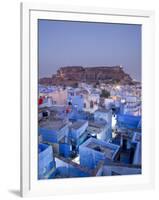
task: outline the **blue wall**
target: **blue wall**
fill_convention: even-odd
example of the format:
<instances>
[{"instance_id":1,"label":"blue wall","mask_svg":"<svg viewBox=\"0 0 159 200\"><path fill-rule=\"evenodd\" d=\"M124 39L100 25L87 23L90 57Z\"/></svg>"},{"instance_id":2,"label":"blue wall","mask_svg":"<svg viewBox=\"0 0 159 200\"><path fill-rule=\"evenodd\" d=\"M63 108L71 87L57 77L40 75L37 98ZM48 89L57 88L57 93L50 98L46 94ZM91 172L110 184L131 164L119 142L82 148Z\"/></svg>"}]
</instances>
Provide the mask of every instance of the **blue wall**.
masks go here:
<instances>
[{"instance_id":1,"label":"blue wall","mask_svg":"<svg viewBox=\"0 0 159 200\"><path fill-rule=\"evenodd\" d=\"M71 136L73 139L77 139L84 133L88 126L88 121L82 121L84 122L83 125L82 125L77 129L71 128Z\"/></svg>"},{"instance_id":2,"label":"blue wall","mask_svg":"<svg viewBox=\"0 0 159 200\"><path fill-rule=\"evenodd\" d=\"M79 148L80 160L80 165L91 169L97 168L95 167L98 165L99 161L104 160L105 157L104 154L100 153L96 151L91 150L91 149L86 148L82 147L84 148Z\"/></svg>"},{"instance_id":3,"label":"blue wall","mask_svg":"<svg viewBox=\"0 0 159 200\"><path fill-rule=\"evenodd\" d=\"M45 128L41 128L40 126L39 130L39 134L42 136L42 140L43 142L56 143L60 140L65 136L68 136L69 130L68 125L65 126L61 129L58 131L53 130L52 128L52 130Z\"/></svg>"},{"instance_id":4,"label":"blue wall","mask_svg":"<svg viewBox=\"0 0 159 200\"><path fill-rule=\"evenodd\" d=\"M84 107L84 100L82 96L81 95L77 95L73 96L70 95L68 98L68 103L70 101L71 102L73 107L77 109L78 111L82 111Z\"/></svg>"},{"instance_id":5,"label":"blue wall","mask_svg":"<svg viewBox=\"0 0 159 200\"><path fill-rule=\"evenodd\" d=\"M54 162L52 147L49 145L43 144L39 144L38 147L38 178L41 179L45 178L50 171L51 170L55 167L55 160Z\"/></svg>"},{"instance_id":6,"label":"blue wall","mask_svg":"<svg viewBox=\"0 0 159 200\"><path fill-rule=\"evenodd\" d=\"M119 127L134 128L141 128L141 116L125 115L117 115L117 124Z\"/></svg>"},{"instance_id":7,"label":"blue wall","mask_svg":"<svg viewBox=\"0 0 159 200\"><path fill-rule=\"evenodd\" d=\"M97 168L96 167L100 161L105 160L107 156L108 155L100 151L95 150L88 146L89 144L94 143L100 146L108 148L113 151L112 157L109 159L113 160L115 155L118 151L120 147L117 145L112 144L110 143L104 142L104 141L93 138L89 138L86 142L79 146L80 164L82 166L87 167L91 169Z\"/></svg>"},{"instance_id":8,"label":"blue wall","mask_svg":"<svg viewBox=\"0 0 159 200\"><path fill-rule=\"evenodd\" d=\"M72 149L71 145L70 144L62 143L64 144L59 144L59 149L60 155L67 158L68 157L70 157Z\"/></svg>"},{"instance_id":9,"label":"blue wall","mask_svg":"<svg viewBox=\"0 0 159 200\"><path fill-rule=\"evenodd\" d=\"M112 116L112 111L111 110L103 112L96 110L98 111L95 111L94 115L94 119L97 121L103 120L107 122L111 128Z\"/></svg>"},{"instance_id":10,"label":"blue wall","mask_svg":"<svg viewBox=\"0 0 159 200\"><path fill-rule=\"evenodd\" d=\"M42 137L42 141L53 143L57 143L57 132L53 130L51 130L44 128L39 128L39 133Z\"/></svg>"},{"instance_id":11,"label":"blue wall","mask_svg":"<svg viewBox=\"0 0 159 200\"><path fill-rule=\"evenodd\" d=\"M57 174L58 176L65 177L88 177L89 175L89 174L83 171L79 168L75 166L74 166L70 163L64 161L57 158L56 159L56 165L57 169L56 170L56 174L53 174L55 175Z\"/></svg>"},{"instance_id":12,"label":"blue wall","mask_svg":"<svg viewBox=\"0 0 159 200\"><path fill-rule=\"evenodd\" d=\"M77 110L73 109L72 112L68 113L68 118L71 120L79 120L79 119L83 120L87 120L88 118L88 117L87 113L83 112L78 112Z\"/></svg>"}]
</instances>

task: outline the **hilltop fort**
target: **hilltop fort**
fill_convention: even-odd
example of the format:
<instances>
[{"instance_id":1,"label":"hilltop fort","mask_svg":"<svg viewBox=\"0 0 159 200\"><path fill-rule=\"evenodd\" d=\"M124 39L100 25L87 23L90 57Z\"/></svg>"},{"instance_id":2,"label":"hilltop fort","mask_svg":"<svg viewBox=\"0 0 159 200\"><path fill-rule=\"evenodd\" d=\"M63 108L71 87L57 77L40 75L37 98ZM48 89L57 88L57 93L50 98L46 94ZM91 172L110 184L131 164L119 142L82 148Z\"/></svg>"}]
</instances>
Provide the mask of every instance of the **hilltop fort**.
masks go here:
<instances>
[{"instance_id":1,"label":"hilltop fort","mask_svg":"<svg viewBox=\"0 0 159 200\"><path fill-rule=\"evenodd\" d=\"M102 66L92 67L72 66L67 66L65 67L61 67L58 71L57 69L57 73L52 75L52 77L46 77L39 79L39 83L41 84L58 85L62 84L63 85L73 85L79 82L94 83L101 83L99 82L106 83L112 83L129 84L133 84L133 81L129 74L125 73L122 66Z\"/></svg>"}]
</instances>

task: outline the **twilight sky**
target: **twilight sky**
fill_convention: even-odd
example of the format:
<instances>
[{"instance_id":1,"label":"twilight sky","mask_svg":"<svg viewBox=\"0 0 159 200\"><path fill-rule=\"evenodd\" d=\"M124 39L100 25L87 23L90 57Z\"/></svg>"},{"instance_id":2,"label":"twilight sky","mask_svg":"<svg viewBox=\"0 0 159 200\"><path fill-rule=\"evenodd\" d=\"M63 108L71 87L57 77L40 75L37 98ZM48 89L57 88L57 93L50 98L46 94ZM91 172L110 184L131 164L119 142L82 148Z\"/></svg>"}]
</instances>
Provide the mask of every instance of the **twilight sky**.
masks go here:
<instances>
[{"instance_id":1,"label":"twilight sky","mask_svg":"<svg viewBox=\"0 0 159 200\"><path fill-rule=\"evenodd\" d=\"M131 77L137 80L141 81L141 25L132 25L100 23L78 22L65 21L43 20L39 20L38 23L39 33L39 77L51 77L52 74L56 72L59 67L68 66L84 66L82 67L100 66L107 65L105 66L122 65L125 72L129 73Z\"/></svg>"}]
</instances>

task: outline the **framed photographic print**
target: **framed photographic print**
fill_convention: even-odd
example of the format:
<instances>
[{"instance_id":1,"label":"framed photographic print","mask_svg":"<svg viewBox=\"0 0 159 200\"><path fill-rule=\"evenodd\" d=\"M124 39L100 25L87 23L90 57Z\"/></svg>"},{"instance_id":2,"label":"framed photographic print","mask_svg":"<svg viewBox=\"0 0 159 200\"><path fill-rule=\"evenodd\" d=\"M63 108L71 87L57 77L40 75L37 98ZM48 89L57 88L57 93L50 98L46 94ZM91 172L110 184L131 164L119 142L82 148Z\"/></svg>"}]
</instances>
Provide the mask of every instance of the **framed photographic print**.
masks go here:
<instances>
[{"instance_id":1,"label":"framed photographic print","mask_svg":"<svg viewBox=\"0 0 159 200\"><path fill-rule=\"evenodd\" d=\"M89 7L64 6L41 4L27 4L21 4L21 133L21 196L44 195L63 194L99 192L148 188L152 188L154 184L154 78L154 54L153 50L154 40L154 15L153 11L126 10Z\"/></svg>"}]
</instances>

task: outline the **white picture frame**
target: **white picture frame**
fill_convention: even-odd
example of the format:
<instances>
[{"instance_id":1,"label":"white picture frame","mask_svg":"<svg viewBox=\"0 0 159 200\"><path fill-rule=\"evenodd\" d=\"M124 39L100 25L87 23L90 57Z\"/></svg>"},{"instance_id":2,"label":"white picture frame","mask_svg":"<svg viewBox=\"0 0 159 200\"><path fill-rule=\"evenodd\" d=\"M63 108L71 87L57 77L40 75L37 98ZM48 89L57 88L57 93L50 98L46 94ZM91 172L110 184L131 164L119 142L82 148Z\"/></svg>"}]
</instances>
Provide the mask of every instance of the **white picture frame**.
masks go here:
<instances>
[{"instance_id":1,"label":"white picture frame","mask_svg":"<svg viewBox=\"0 0 159 200\"><path fill-rule=\"evenodd\" d=\"M132 10L112 9L96 7L78 7L76 6L39 4L23 3L21 5L21 196L38 196L59 194L64 193L62 194L88 193L112 191L142 189L154 187L155 172L154 167L155 160L154 159L154 143L155 145L154 137L155 133L154 126L154 47L154 11ZM101 22L135 24L142 24L142 95L143 101L142 106L143 110L142 123L142 130L143 134L142 145L142 175L126 176L106 177L76 178L52 180L37 180L37 172L38 166L37 147L38 143L37 138L37 93L38 69L37 58L38 54L37 49L37 19L48 19L88 21Z\"/></svg>"}]
</instances>

